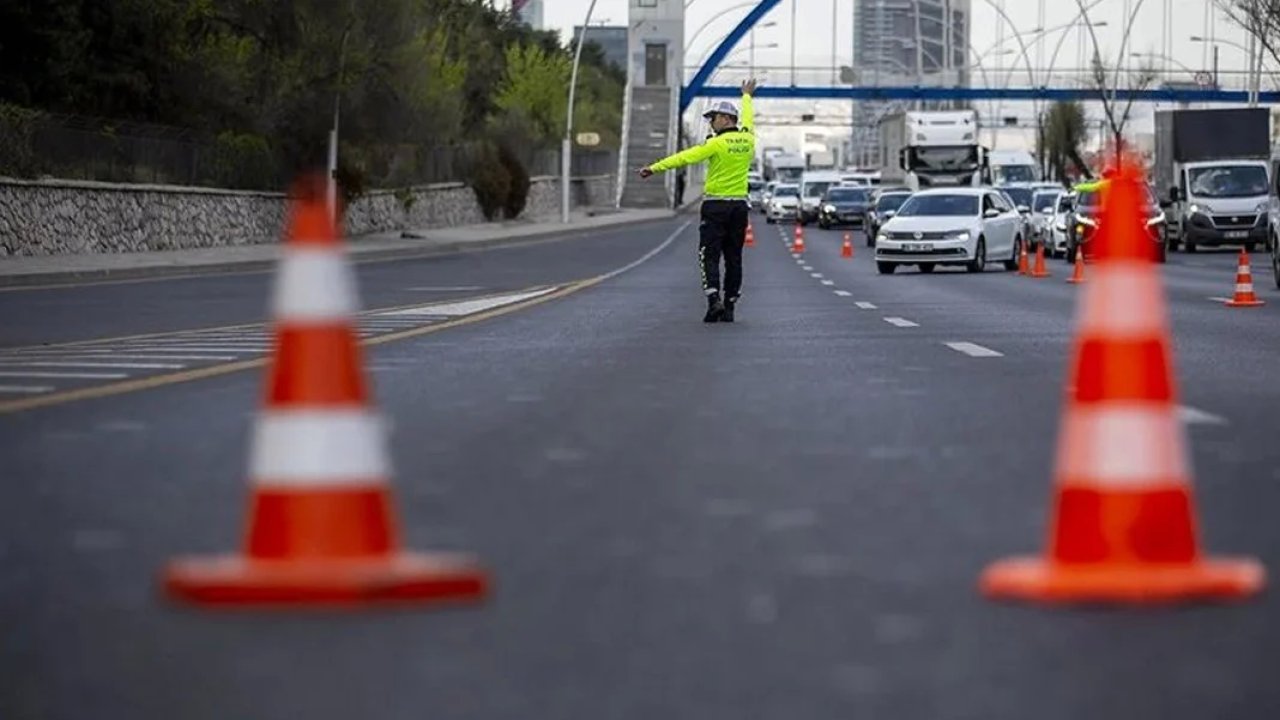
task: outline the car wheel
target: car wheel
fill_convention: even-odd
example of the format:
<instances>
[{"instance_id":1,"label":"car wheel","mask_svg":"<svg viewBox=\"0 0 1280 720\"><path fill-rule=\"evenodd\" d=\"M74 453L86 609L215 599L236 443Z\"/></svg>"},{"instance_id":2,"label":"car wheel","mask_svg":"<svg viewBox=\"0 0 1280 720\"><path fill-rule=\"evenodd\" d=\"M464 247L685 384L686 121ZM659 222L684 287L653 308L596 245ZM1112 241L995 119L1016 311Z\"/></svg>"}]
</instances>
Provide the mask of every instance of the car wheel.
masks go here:
<instances>
[{"instance_id":1,"label":"car wheel","mask_svg":"<svg viewBox=\"0 0 1280 720\"><path fill-rule=\"evenodd\" d=\"M1194 241L1186 240L1185 243L1185 252L1190 253L1195 253L1197 250L1197 245Z\"/></svg>"},{"instance_id":2,"label":"car wheel","mask_svg":"<svg viewBox=\"0 0 1280 720\"><path fill-rule=\"evenodd\" d=\"M985 238L979 237L975 251L975 257L970 262L966 264L966 269L972 273L979 273L984 271L986 263L986 253Z\"/></svg>"},{"instance_id":3,"label":"car wheel","mask_svg":"<svg viewBox=\"0 0 1280 720\"><path fill-rule=\"evenodd\" d=\"M1156 246L1155 256L1157 262L1162 264L1167 263L1167 250L1163 243Z\"/></svg>"},{"instance_id":4,"label":"car wheel","mask_svg":"<svg viewBox=\"0 0 1280 720\"><path fill-rule=\"evenodd\" d=\"M1018 268L1020 254L1023 240L1020 238L1015 238L1015 240L1011 257L1003 262L1003 266L1006 271L1016 271Z\"/></svg>"},{"instance_id":5,"label":"car wheel","mask_svg":"<svg viewBox=\"0 0 1280 720\"><path fill-rule=\"evenodd\" d=\"M829 230L831 226L829 222L820 219L819 223L819 227L824 230Z\"/></svg>"},{"instance_id":6,"label":"car wheel","mask_svg":"<svg viewBox=\"0 0 1280 720\"><path fill-rule=\"evenodd\" d=\"M876 263L879 274L886 275L892 274L896 271L897 264L892 262L877 261Z\"/></svg>"},{"instance_id":7,"label":"car wheel","mask_svg":"<svg viewBox=\"0 0 1280 720\"><path fill-rule=\"evenodd\" d=\"M1245 245L1245 249L1247 253L1252 254L1256 252L1257 244L1256 242L1247 242Z\"/></svg>"},{"instance_id":8,"label":"car wheel","mask_svg":"<svg viewBox=\"0 0 1280 720\"><path fill-rule=\"evenodd\" d=\"M775 224L776 220L774 218L770 217L766 217L766 220L767 224Z\"/></svg>"},{"instance_id":9,"label":"car wheel","mask_svg":"<svg viewBox=\"0 0 1280 720\"><path fill-rule=\"evenodd\" d=\"M934 263L921 263L917 265L918 269L921 273L928 274L933 272L936 266Z\"/></svg>"}]
</instances>

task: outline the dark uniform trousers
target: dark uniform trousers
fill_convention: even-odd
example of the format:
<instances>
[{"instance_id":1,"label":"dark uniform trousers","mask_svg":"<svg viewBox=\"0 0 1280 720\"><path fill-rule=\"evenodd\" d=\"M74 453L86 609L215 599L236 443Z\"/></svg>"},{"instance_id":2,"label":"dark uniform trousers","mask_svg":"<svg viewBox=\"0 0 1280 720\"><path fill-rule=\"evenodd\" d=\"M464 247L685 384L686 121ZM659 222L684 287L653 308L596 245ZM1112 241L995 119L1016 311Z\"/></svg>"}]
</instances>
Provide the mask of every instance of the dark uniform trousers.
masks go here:
<instances>
[{"instance_id":1,"label":"dark uniform trousers","mask_svg":"<svg viewBox=\"0 0 1280 720\"><path fill-rule=\"evenodd\" d=\"M720 273L720 259L724 256L725 272L723 291L726 299L735 300L740 296L742 280L742 257L749 214L748 204L743 200L729 200L707 199L701 204L700 239L698 258L704 292L709 296L721 290Z\"/></svg>"}]
</instances>

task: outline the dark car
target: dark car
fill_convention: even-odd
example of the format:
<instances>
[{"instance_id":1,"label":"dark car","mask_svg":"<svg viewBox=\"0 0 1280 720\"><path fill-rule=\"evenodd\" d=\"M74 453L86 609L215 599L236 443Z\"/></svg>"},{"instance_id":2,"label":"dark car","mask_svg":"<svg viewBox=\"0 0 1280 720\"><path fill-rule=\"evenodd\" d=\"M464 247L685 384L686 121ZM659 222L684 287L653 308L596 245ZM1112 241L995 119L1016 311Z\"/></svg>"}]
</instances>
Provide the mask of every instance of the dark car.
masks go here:
<instances>
[{"instance_id":1,"label":"dark car","mask_svg":"<svg viewBox=\"0 0 1280 720\"><path fill-rule=\"evenodd\" d=\"M868 188L846 186L834 186L827 189L820 202L819 207L818 223L821 228L826 229L838 224L863 225L866 212L870 204L870 193Z\"/></svg>"},{"instance_id":2,"label":"dark car","mask_svg":"<svg viewBox=\"0 0 1280 720\"><path fill-rule=\"evenodd\" d=\"M885 190L877 193L875 200L868 209L866 222L867 238L866 243L867 247L873 247L881 226L896 214L901 205L911 196L912 191L908 189L896 190Z\"/></svg>"},{"instance_id":3,"label":"dark car","mask_svg":"<svg viewBox=\"0 0 1280 720\"><path fill-rule=\"evenodd\" d=\"M1092 258L1089 242L1096 233L1101 210L1103 182L1079 184L1075 189L1076 195L1071 212L1067 217L1067 244L1066 261L1074 264L1078 252L1084 252L1086 261ZM1152 250L1152 259L1164 264L1167 255L1164 212L1154 194L1148 188L1145 212L1145 227Z\"/></svg>"}]
</instances>

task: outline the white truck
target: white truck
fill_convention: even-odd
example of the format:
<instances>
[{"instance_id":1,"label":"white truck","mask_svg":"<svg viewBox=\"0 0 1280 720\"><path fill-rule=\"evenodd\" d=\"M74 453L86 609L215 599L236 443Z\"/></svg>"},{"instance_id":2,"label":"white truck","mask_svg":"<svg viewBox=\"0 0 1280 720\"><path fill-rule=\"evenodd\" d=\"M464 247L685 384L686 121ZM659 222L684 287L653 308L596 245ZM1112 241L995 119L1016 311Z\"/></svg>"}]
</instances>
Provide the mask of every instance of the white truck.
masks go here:
<instances>
[{"instance_id":1,"label":"white truck","mask_svg":"<svg viewBox=\"0 0 1280 720\"><path fill-rule=\"evenodd\" d=\"M993 185L1023 184L1036 182L1040 179L1036 162L1033 156L1025 150L990 150L987 154L987 161Z\"/></svg>"},{"instance_id":2,"label":"white truck","mask_svg":"<svg viewBox=\"0 0 1280 720\"><path fill-rule=\"evenodd\" d=\"M985 149L978 141L978 113L972 110L947 111L901 111L884 116L879 125L879 145L882 167L881 181L883 185L904 185L914 190L947 186L979 186L989 181Z\"/></svg>"},{"instance_id":3,"label":"white truck","mask_svg":"<svg viewBox=\"0 0 1280 720\"><path fill-rule=\"evenodd\" d=\"M1242 245L1249 251L1268 242L1270 131L1270 113L1267 107L1157 111L1155 115L1155 156L1153 170L1155 188L1165 212L1169 250L1181 248L1194 253L1199 246Z\"/></svg>"},{"instance_id":4,"label":"white truck","mask_svg":"<svg viewBox=\"0 0 1280 720\"><path fill-rule=\"evenodd\" d=\"M801 153L781 152L766 158L765 171L766 179L781 182L798 183L806 168L806 156Z\"/></svg>"}]
</instances>

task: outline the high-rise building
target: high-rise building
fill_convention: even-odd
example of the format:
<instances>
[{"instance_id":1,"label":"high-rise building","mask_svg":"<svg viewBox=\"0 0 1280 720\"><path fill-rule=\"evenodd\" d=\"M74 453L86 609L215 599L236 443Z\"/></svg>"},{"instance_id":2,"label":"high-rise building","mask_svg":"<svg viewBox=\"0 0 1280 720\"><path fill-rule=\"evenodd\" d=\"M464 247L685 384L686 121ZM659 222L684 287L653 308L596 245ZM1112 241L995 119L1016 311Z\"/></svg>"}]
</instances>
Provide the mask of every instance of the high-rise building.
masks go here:
<instances>
[{"instance_id":1,"label":"high-rise building","mask_svg":"<svg viewBox=\"0 0 1280 720\"><path fill-rule=\"evenodd\" d=\"M969 56L971 13L971 0L856 0L854 20L854 51L858 85L969 86ZM881 115L903 104L887 102L858 103L854 118L853 154L855 158L869 150L877 135L876 126Z\"/></svg>"},{"instance_id":2,"label":"high-rise building","mask_svg":"<svg viewBox=\"0 0 1280 720\"><path fill-rule=\"evenodd\" d=\"M512 6L523 22L535 29L543 29L544 25L543 0L513 0Z\"/></svg>"}]
</instances>

